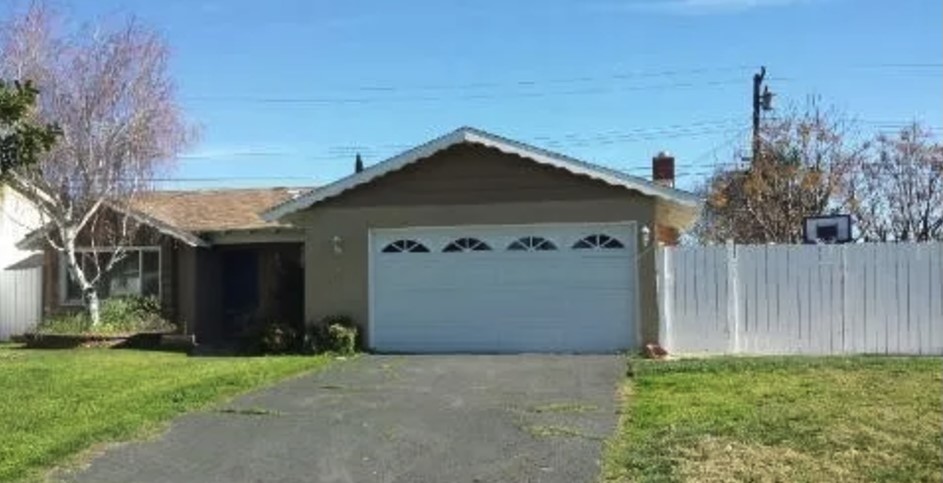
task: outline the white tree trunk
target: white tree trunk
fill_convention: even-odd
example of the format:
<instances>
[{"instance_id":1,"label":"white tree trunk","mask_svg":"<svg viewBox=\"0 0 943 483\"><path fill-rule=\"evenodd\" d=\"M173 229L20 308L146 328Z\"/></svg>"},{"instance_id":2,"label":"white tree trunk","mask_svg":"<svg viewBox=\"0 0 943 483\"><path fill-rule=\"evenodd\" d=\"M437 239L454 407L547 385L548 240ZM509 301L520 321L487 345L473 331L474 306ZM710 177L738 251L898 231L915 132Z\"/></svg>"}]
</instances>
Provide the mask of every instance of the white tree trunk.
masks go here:
<instances>
[{"instance_id":1,"label":"white tree trunk","mask_svg":"<svg viewBox=\"0 0 943 483\"><path fill-rule=\"evenodd\" d=\"M96 288L91 287L86 291L84 293L85 305L90 318L92 327L97 327L100 323L100 302Z\"/></svg>"},{"instance_id":2,"label":"white tree trunk","mask_svg":"<svg viewBox=\"0 0 943 483\"><path fill-rule=\"evenodd\" d=\"M89 281L81 266L79 259L76 254L75 241L77 230L70 227L62 227L59 231L62 235L64 239L62 246L62 251L65 255L65 259L68 272L72 278L79 286L82 293L83 303L91 321L92 327L97 327L100 322L100 301L95 285Z\"/></svg>"}]
</instances>

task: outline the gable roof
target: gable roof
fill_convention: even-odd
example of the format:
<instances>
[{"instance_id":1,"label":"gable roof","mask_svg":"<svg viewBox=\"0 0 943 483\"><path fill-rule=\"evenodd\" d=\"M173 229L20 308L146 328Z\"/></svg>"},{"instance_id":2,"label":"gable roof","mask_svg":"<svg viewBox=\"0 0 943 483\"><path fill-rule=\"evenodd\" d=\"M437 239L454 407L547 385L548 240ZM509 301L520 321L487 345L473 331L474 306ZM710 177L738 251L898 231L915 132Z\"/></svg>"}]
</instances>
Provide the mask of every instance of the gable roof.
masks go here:
<instances>
[{"instance_id":1,"label":"gable roof","mask_svg":"<svg viewBox=\"0 0 943 483\"><path fill-rule=\"evenodd\" d=\"M337 181L277 205L262 214L262 219L274 221L292 213L308 208L322 201L339 195L353 188L370 182L386 174L428 157L440 151L461 143L474 143L497 149L508 154L514 154L541 164L563 169L577 175L583 175L613 185L637 191L682 207L696 210L701 201L694 195L684 191L659 185L643 178L516 141L471 127L462 127L458 129Z\"/></svg>"}]
</instances>

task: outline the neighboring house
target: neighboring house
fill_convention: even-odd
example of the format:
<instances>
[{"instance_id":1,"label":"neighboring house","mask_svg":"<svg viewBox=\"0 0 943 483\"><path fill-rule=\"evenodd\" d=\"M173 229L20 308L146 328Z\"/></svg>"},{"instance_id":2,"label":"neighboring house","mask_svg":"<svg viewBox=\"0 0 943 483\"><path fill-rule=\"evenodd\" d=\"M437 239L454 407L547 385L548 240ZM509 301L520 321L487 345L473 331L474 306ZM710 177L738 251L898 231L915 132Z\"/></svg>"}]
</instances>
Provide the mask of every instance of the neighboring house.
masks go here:
<instances>
[{"instance_id":1,"label":"neighboring house","mask_svg":"<svg viewBox=\"0 0 943 483\"><path fill-rule=\"evenodd\" d=\"M608 352L632 348L658 339L654 237L670 242L696 219L700 204L693 194L470 128L462 128L332 183L300 194L285 189L158 192L136 205L137 215L154 230L153 243L142 248L135 265L110 278L131 277L117 286L138 288L138 292L159 295L168 314L202 342L232 336L254 322L302 320L312 323L332 315L350 315L363 329L369 349L392 352L514 352L527 351ZM47 299L61 303L70 301L69 283L57 268L57 256L47 256L48 278L61 284L46 284ZM656 178L673 172L670 159L656 159Z\"/></svg>"},{"instance_id":2,"label":"neighboring house","mask_svg":"<svg viewBox=\"0 0 943 483\"><path fill-rule=\"evenodd\" d=\"M40 252L32 250L21 250L16 243L27 234L41 226L41 215L35 206L9 187L0 186L0 340L6 340L11 336L20 334L33 328L38 322L40 317L41 297L40 284L42 257Z\"/></svg>"}]
</instances>

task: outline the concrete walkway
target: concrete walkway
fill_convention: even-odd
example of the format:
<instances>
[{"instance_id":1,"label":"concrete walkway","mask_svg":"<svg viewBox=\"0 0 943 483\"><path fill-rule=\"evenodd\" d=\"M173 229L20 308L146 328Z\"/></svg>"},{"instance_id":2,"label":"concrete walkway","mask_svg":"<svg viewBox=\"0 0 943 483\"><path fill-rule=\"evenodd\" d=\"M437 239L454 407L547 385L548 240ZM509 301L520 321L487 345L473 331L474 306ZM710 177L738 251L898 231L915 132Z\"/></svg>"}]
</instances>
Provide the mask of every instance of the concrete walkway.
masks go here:
<instances>
[{"instance_id":1,"label":"concrete walkway","mask_svg":"<svg viewBox=\"0 0 943 483\"><path fill-rule=\"evenodd\" d=\"M612 434L617 420L616 388L625 371L625 361L619 356L520 356L365 356L241 397L226 405L177 418L166 433L156 439L113 446L82 469L59 476L68 481L97 482L494 482L585 482L597 479L603 440Z\"/></svg>"}]
</instances>

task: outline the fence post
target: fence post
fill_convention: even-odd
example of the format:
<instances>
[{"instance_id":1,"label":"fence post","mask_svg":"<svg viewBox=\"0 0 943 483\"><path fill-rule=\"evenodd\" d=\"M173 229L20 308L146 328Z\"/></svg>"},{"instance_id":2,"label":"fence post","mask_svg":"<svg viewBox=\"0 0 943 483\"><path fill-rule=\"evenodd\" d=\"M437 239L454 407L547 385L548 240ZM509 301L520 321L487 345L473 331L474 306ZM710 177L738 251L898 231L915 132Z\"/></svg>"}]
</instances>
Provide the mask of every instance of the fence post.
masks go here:
<instances>
[{"instance_id":1,"label":"fence post","mask_svg":"<svg viewBox=\"0 0 943 483\"><path fill-rule=\"evenodd\" d=\"M671 253L672 248L668 246L661 246L657 249L659 256L656 256L657 286L659 306L659 344L670 353L673 349L672 324L672 313L671 309L673 304L672 298L673 294L672 286L673 282L672 272Z\"/></svg>"},{"instance_id":2,"label":"fence post","mask_svg":"<svg viewBox=\"0 0 943 483\"><path fill-rule=\"evenodd\" d=\"M732 240L728 240L726 244L727 274L727 291L728 295L727 306L727 319L728 329L729 351L735 354L741 352L740 341L739 300L738 287L739 286L736 247Z\"/></svg>"}]
</instances>

